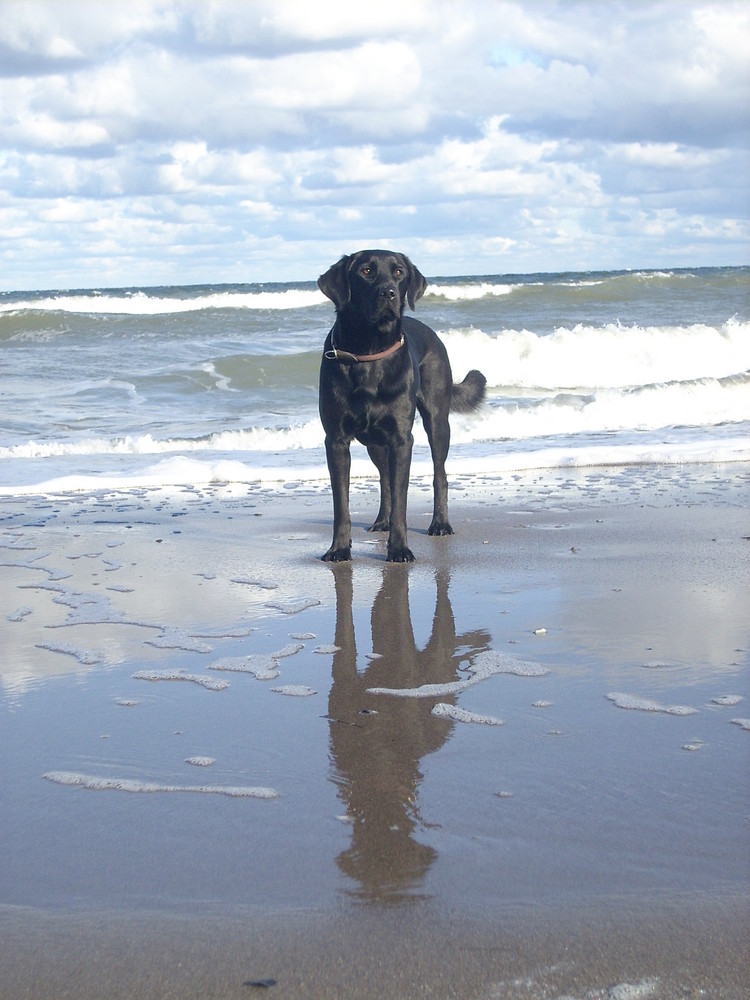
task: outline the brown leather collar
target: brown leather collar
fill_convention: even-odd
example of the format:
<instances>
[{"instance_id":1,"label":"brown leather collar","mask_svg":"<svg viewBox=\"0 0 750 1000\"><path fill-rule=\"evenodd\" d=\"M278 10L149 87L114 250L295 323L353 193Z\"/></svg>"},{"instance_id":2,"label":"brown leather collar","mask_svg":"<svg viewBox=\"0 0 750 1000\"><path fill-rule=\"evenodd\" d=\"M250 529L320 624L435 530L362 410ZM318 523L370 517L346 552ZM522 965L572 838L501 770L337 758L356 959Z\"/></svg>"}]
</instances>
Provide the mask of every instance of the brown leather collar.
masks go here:
<instances>
[{"instance_id":1,"label":"brown leather collar","mask_svg":"<svg viewBox=\"0 0 750 1000\"><path fill-rule=\"evenodd\" d=\"M404 342L404 335L402 334L400 340L384 351L368 355L358 355L345 351L337 349L332 342L331 349L325 352L324 356L330 360L335 360L343 362L353 362L358 363L367 362L371 362L383 359L393 354L403 346Z\"/></svg>"}]
</instances>

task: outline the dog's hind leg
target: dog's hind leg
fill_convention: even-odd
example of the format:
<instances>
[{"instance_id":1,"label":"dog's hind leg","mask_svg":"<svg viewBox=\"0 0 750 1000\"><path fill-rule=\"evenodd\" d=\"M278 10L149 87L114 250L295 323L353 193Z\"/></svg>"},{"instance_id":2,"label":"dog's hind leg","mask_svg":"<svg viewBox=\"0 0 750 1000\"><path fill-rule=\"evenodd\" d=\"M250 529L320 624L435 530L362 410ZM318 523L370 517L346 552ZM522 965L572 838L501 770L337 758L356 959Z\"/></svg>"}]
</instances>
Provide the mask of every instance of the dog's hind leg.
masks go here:
<instances>
[{"instance_id":1,"label":"dog's hind leg","mask_svg":"<svg viewBox=\"0 0 750 1000\"><path fill-rule=\"evenodd\" d=\"M388 531L390 527L391 505L391 496L390 477L388 459L388 450L386 446L370 444L367 447L368 454L378 470L380 483L380 507L376 518L368 531Z\"/></svg>"},{"instance_id":2,"label":"dog's hind leg","mask_svg":"<svg viewBox=\"0 0 750 1000\"><path fill-rule=\"evenodd\" d=\"M448 484L445 466L450 443L450 427L447 410L442 413L442 409L433 414L424 405L419 408L430 445L434 470L433 483L434 504L432 521L428 529L428 535L438 536L454 534L448 519Z\"/></svg>"}]
</instances>

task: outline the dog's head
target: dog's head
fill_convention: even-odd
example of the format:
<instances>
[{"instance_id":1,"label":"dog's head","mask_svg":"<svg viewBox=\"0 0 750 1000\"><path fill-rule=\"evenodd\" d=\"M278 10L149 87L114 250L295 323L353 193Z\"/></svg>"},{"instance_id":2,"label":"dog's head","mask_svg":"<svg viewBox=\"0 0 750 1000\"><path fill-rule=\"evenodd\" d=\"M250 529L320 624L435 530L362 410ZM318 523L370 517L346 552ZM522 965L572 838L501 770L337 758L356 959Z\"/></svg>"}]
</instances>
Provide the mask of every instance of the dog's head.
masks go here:
<instances>
[{"instance_id":1,"label":"dog's head","mask_svg":"<svg viewBox=\"0 0 750 1000\"><path fill-rule=\"evenodd\" d=\"M365 250L343 257L318 279L318 287L335 305L338 313L350 309L356 311L370 324L383 328L396 322L401 318L406 302L412 310L427 287L427 281L405 255L385 250Z\"/></svg>"}]
</instances>

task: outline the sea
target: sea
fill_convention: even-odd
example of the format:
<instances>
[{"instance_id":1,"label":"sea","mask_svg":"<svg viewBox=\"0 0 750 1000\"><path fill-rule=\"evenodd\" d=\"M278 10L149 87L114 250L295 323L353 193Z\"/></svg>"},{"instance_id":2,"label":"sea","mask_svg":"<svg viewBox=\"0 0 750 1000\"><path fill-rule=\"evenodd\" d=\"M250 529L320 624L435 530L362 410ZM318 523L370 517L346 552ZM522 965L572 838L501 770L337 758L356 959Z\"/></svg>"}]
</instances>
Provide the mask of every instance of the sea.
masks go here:
<instances>
[{"instance_id":1,"label":"sea","mask_svg":"<svg viewBox=\"0 0 750 1000\"><path fill-rule=\"evenodd\" d=\"M318 407L318 376L323 342L334 318L334 308L311 281L295 282L0 292L0 495L39 494L205 484L327 484L328 477ZM415 316L435 329L446 344L456 382L476 367L487 377L487 399L479 413L453 416L449 476L503 477L535 470L650 464L656 466L750 462L750 267L489 275L432 278ZM432 476L427 439L417 420L412 476ZM363 447L354 443L352 477L376 478Z\"/></svg>"}]
</instances>

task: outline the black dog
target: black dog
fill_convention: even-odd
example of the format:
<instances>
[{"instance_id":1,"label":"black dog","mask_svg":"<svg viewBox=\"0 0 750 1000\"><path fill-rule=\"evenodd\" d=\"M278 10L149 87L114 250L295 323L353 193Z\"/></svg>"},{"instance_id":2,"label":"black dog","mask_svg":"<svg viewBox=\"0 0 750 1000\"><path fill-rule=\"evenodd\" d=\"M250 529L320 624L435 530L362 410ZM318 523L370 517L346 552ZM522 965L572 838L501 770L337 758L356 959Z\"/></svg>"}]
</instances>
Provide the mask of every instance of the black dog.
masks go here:
<instances>
[{"instance_id":1,"label":"black dog","mask_svg":"<svg viewBox=\"0 0 750 1000\"><path fill-rule=\"evenodd\" d=\"M406 512L415 409L419 410L430 444L434 468L434 510L429 535L452 534L447 511L447 479L444 466L450 443L449 410L468 412L477 408L485 396L486 377L473 369L460 384L454 386L446 348L432 329L403 313L407 301L412 310L428 282L403 254L380 250L368 250L345 256L318 279L318 287L336 305L337 319L325 342L320 372L319 403L333 496L334 520L332 545L322 559L337 562L351 559L351 522L349 508L350 446L354 438L364 444L380 475L380 509L370 531L389 531L387 559L393 562L413 562L414 556L407 544Z\"/></svg>"}]
</instances>

